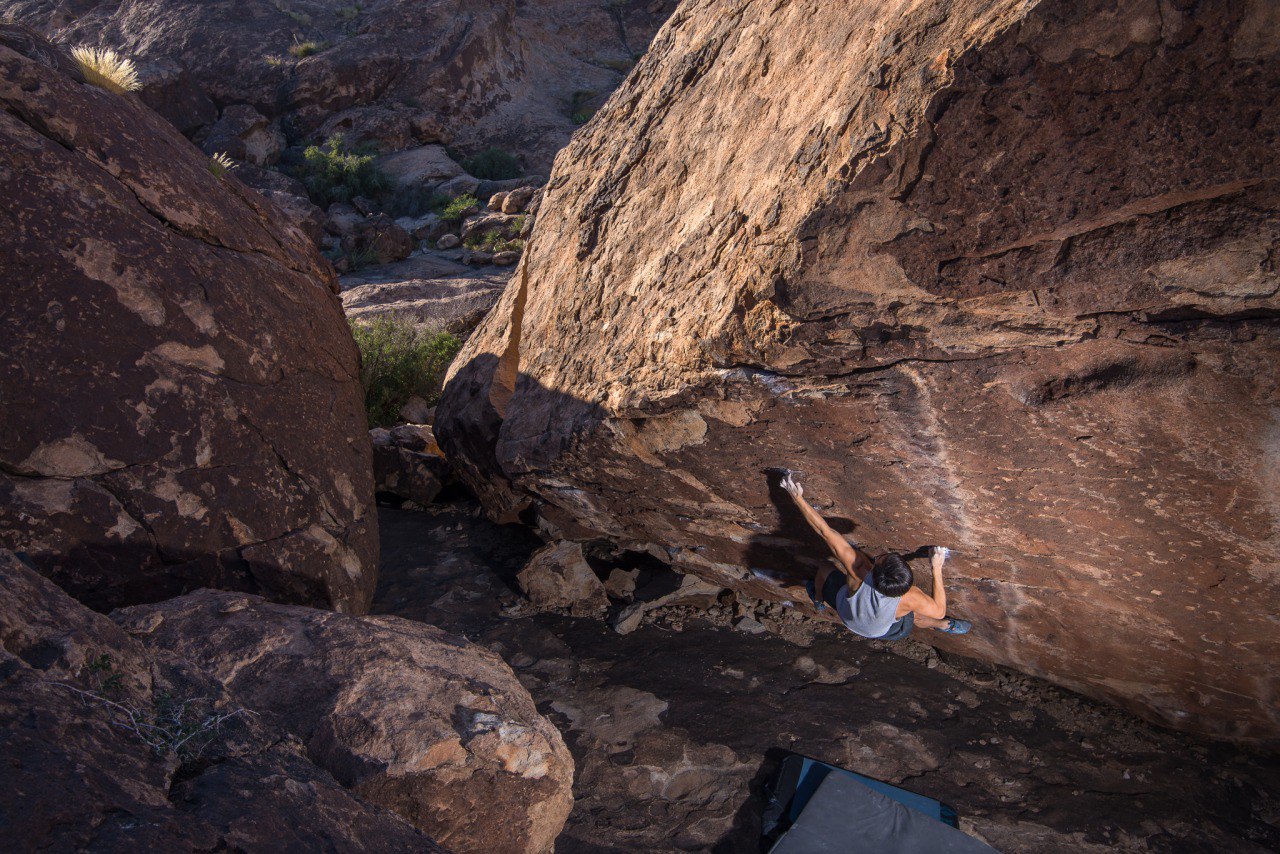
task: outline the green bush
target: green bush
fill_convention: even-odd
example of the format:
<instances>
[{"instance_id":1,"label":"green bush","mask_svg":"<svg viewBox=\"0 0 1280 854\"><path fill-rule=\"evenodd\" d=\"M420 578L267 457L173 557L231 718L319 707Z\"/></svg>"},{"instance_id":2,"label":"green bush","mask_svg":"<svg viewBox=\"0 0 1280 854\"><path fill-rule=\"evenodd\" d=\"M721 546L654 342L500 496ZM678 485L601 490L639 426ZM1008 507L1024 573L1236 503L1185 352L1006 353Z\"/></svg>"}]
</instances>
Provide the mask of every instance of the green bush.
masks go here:
<instances>
[{"instance_id":1,"label":"green bush","mask_svg":"<svg viewBox=\"0 0 1280 854\"><path fill-rule=\"evenodd\" d=\"M498 231L489 230L481 234L472 234L463 244L471 249L494 253L512 250L522 251L525 244L523 240L518 238L506 238Z\"/></svg>"},{"instance_id":2,"label":"green bush","mask_svg":"<svg viewBox=\"0 0 1280 854\"><path fill-rule=\"evenodd\" d=\"M463 167L474 177L486 180L504 180L521 176L521 170L515 157L509 153L497 148L490 148L462 162Z\"/></svg>"},{"instance_id":3,"label":"green bush","mask_svg":"<svg viewBox=\"0 0 1280 854\"><path fill-rule=\"evenodd\" d=\"M422 396L431 405L438 400L446 371L463 343L451 334L420 329L410 319L395 315L382 315L370 321L351 321L352 333L361 355L362 379L369 422L371 426L391 426L399 421L399 409L414 395Z\"/></svg>"},{"instance_id":4,"label":"green bush","mask_svg":"<svg viewBox=\"0 0 1280 854\"><path fill-rule=\"evenodd\" d=\"M334 135L321 145L311 145L304 150L302 162L297 166L297 177L302 180L313 200L322 207L337 202L348 202L356 196L374 196L386 191L391 182L374 164L375 153L365 148L348 149L341 135Z\"/></svg>"},{"instance_id":5,"label":"green bush","mask_svg":"<svg viewBox=\"0 0 1280 854\"><path fill-rule=\"evenodd\" d=\"M595 92L580 89L572 94L569 113L572 122L579 125L584 124L592 118L596 110L589 104L595 96Z\"/></svg>"},{"instance_id":6,"label":"green bush","mask_svg":"<svg viewBox=\"0 0 1280 854\"><path fill-rule=\"evenodd\" d=\"M479 206L479 201L474 195L466 194L451 200L439 210L440 217L447 221L456 221L462 219L467 210Z\"/></svg>"}]
</instances>

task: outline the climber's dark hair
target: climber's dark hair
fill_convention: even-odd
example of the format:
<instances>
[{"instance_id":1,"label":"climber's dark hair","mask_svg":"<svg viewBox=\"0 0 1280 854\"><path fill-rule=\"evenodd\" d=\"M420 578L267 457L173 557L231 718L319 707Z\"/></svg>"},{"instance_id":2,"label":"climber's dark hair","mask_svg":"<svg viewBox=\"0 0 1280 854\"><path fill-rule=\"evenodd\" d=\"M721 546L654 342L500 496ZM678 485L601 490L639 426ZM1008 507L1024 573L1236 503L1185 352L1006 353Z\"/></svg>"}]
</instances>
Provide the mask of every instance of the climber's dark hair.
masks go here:
<instances>
[{"instance_id":1,"label":"climber's dark hair","mask_svg":"<svg viewBox=\"0 0 1280 854\"><path fill-rule=\"evenodd\" d=\"M871 576L871 582L874 589L882 595L890 597L901 597L911 588L913 581L912 571L902 555L895 553L888 553L876 558Z\"/></svg>"}]
</instances>

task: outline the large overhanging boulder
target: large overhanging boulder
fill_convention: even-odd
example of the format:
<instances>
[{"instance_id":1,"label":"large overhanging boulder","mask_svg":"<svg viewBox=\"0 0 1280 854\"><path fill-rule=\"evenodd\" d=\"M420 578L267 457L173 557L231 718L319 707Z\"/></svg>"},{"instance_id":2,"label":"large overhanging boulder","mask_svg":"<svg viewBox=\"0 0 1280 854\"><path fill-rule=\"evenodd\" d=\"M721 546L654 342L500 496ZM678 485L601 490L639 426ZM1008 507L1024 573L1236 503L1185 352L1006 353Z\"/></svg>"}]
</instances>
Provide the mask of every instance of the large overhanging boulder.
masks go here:
<instances>
[{"instance_id":1,"label":"large overhanging boulder","mask_svg":"<svg viewBox=\"0 0 1280 854\"><path fill-rule=\"evenodd\" d=\"M20 27L0 24L0 258L0 544L26 553L63 588L95 608L158 600L198 586L232 587L292 602L363 612L372 597L378 555L370 452L356 350L339 306L332 269L274 205L217 168L164 120L137 101L78 81L67 57Z\"/></svg>"},{"instance_id":2,"label":"large overhanging boulder","mask_svg":"<svg viewBox=\"0 0 1280 854\"><path fill-rule=\"evenodd\" d=\"M605 537L756 597L785 598L769 574L801 580L823 558L819 544L768 480L767 466L798 467L812 498L874 552L944 542L958 551L950 569L952 610L977 624L965 639L924 633L941 647L1032 672L1183 729L1276 744L1279 475L1277 394L1280 113L1269 107L1280 87L1274 5L1263 2L839 2L817 5L706 1L682 5L623 88L558 158L523 270L456 361L435 425L442 445L498 517L536 509L567 538Z\"/></svg>"}]
</instances>

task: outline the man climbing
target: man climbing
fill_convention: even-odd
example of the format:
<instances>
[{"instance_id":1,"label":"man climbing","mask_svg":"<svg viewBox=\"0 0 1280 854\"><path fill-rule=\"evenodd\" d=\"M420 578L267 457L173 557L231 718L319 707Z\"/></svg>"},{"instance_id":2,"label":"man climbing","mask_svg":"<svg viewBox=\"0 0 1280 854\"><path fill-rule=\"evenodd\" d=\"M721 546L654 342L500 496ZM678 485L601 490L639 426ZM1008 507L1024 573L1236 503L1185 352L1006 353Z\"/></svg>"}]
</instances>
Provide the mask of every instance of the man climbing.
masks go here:
<instances>
[{"instance_id":1,"label":"man climbing","mask_svg":"<svg viewBox=\"0 0 1280 854\"><path fill-rule=\"evenodd\" d=\"M783 476L781 486L791 497L811 527L823 538L839 563L839 569L828 564L821 568L806 588L812 601L819 611L829 604L846 628L864 637L885 640L899 640L909 636L915 624L951 634L967 634L973 626L967 621L946 616L947 599L941 570L949 551L936 545L929 550L933 579L931 596L913 584L913 576L905 556L890 552L874 559L855 547L829 526L820 514L804 500L802 487L788 470Z\"/></svg>"}]
</instances>

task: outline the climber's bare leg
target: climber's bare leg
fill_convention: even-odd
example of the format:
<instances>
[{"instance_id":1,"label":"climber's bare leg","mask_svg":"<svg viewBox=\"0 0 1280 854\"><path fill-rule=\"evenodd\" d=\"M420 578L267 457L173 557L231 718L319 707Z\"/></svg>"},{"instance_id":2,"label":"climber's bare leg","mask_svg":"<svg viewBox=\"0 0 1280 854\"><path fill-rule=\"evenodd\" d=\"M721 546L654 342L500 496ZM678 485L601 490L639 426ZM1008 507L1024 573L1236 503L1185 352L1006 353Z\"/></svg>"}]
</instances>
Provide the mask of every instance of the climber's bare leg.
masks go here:
<instances>
[{"instance_id":1,"label":"climber's bare leg","mask_svg":"<svg viewBox=\"0 0 1280 854\"><path fill-rule=\"evenodd\" d=\"M816 597L821 601L824 588L827 580L832 572L838 571L837 567L828 561L824 561L815 574L813 583Z\"/></svg>"},{"instance_id":2,"label":"climber's bare leg","mask_svg":"<svg viewBox=\"0 0 1280 854\"><path fill-rule=\"evenodd\" d=\"M950 622L950 618L946 617L940 619L920 615L918 612L914 617L914 621L916 626L924 628L936 629L940 630L946 628Z\"/></svg>"}]
</instances>

